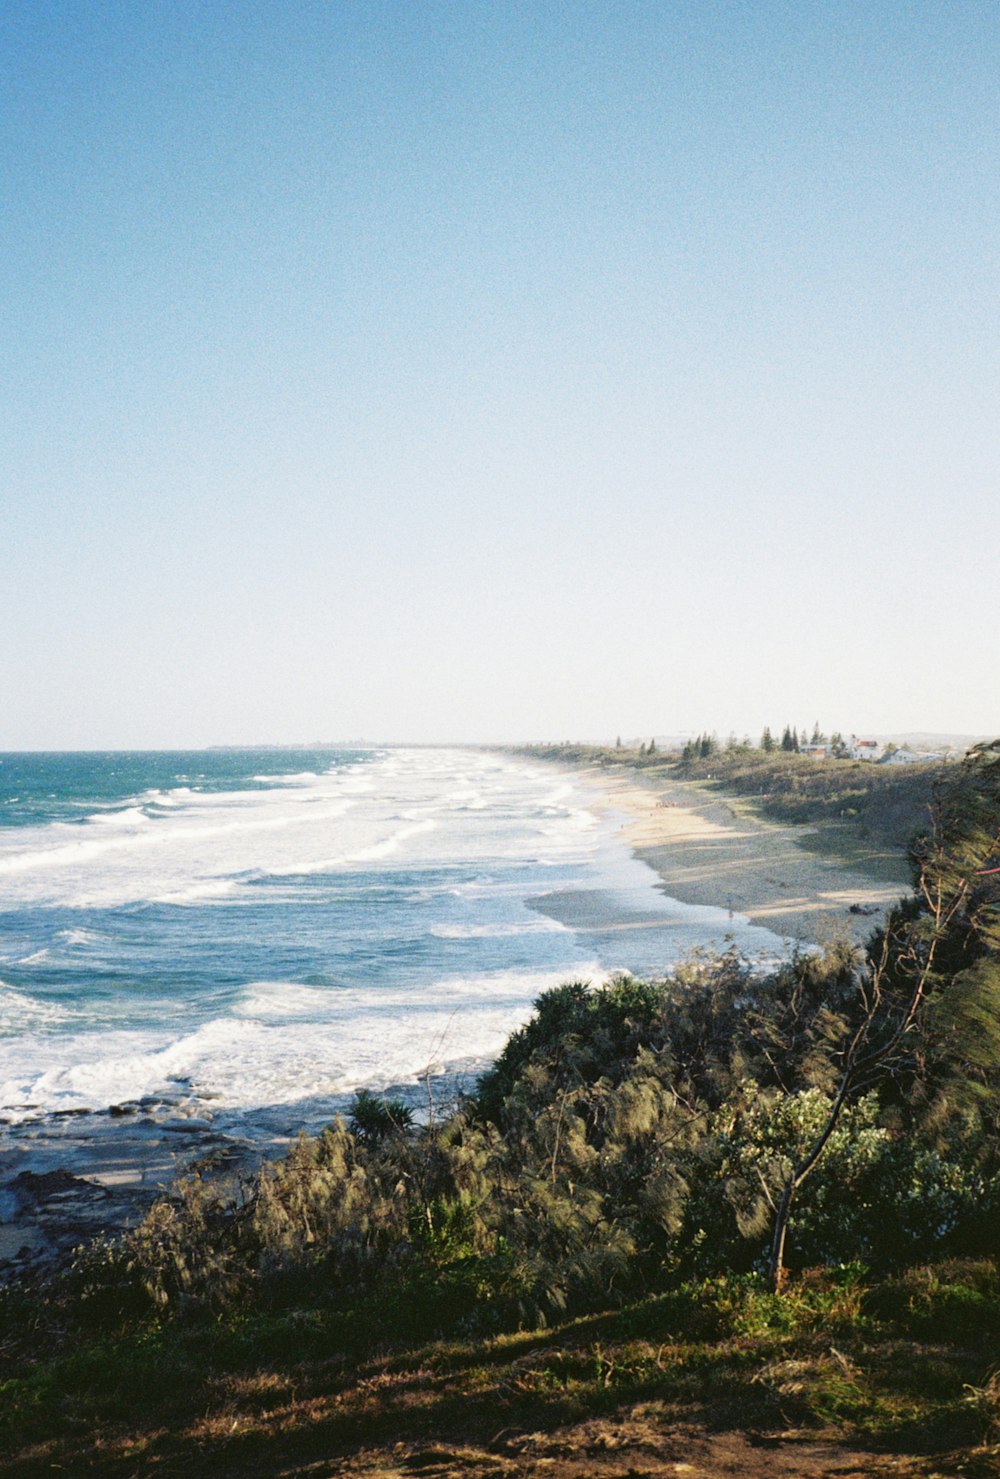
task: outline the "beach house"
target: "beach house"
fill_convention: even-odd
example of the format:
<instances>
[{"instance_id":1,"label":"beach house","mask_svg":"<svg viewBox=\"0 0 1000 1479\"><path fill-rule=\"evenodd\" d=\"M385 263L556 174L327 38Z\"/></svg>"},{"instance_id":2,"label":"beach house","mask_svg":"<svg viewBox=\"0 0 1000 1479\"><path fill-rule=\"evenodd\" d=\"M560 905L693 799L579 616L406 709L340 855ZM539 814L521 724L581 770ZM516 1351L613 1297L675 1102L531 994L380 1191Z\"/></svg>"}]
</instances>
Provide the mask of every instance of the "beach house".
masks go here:
<instances>
[{"instance_id":1,"label":"beach house","mask_svg":"<svg viewBox=\"0 0 1000 1479\"><path fill-rule=\"evenodd\" d=\"M876 761L880 759L884 750L882 742L876 739L861 739L852 734L846 748L847 754L850 758L869 761Z\"/></svg>"}]
</instances>

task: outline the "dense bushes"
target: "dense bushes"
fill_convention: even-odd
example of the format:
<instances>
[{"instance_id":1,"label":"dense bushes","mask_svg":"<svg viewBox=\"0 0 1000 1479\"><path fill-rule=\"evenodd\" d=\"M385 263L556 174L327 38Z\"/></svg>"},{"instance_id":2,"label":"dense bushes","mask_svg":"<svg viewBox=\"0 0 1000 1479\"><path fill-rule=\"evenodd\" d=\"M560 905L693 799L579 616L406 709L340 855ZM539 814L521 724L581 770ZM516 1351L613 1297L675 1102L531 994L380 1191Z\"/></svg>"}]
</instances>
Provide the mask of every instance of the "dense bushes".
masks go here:
<instances>
[{"instance_id":1,"label":"dense bushes","mask_svg":"<svg viewBox=\"0 0 1000 1479\"><path fill-rule=\"evenodd\" d=\"M376 1136L354 1133L340 1120L236 1189L190 1179L119 1243L81 1255L75 1275L79 1295L92 1309L204 1311L288 1306L307 1293L345 1312L364 1303L368 1318L401 1332L412 1326L485 1331L631 1297L691 1278L762 1267L780 1179L828 1113L831 1063L850 1022L853 959L844 951L799 958L763 976L732 955L691 962L660 984L619 981L594 989L571 984L547 993L472 1098L434 1128L413 1128L398 1116ZM942 1124L901 1114L898 1082L882 1095L874 1088L847 1108L797 1209L789 1257L794 1266L862 1261L885 1271L931 1252L995 1252L997 1143L989 1093Z\"/></svg>"},{"instance_id":2,"label":"dense bushes","mask_svg":"<svg viewBox=\"0 0 1000 1479\"><path fill-rule=\"evenodd\" d=\"M693 959L659 982L570 983L545 994L469 1099L417 1126L402 1103L361 1093L349 1114L243 1183L190 1175L131 1232L80 1250L71 1268L47 1282L0 1287L0 1439L23 1450L22 1472L59 1467L117 1473L134 1460L190 1472L298 1472L307 1455L327 1470L333 1451L425 1441L429 1423L464 1447L466 1413L479 1412L475 1441L492 1441L501 1421L531 1434L586 1416L588 1433L610 1412L618 1445L621 1410L698 1411L700 1427L844 1426L893 1450L985 1444L961 1472L994 1472L1000 1424L997 1245L1000 1230L1000 744L954 770L912 855L917 890L862 953L846 946L760 972L734 954ZM796 1190L784 1258L797 1276L786 1284L766 1276L786 1189L818 1145L822 1152ZM508 1333L547 1321L562 1327L550 1335Z\"/></svg>"},{"instance_id":3,"label":"dense bushes","mask_svg":"<svg viewBox=\"0 0 1000 1479\"><path fill-rule=\"evenodd\" d=\"M351 1114L238 1185L191 1177L124 1237L84 1250L60 1287L65 1307L99 1322L140 1315L288 1308L307 1295L347 1319L363 1312L372 1329L493 1330L674 1287L684 1280L763 1270L788 1180L818 1144L822 1152L797 1189L785 1259L792 1268L857 1262L884 1273L932 1255L994 1256L1000 1219L1000 744L973 757L938 795L932 828L912 848L918 890L863 953L845 945L760 972L733 953L690 960L661 982L620 979L598 987L573 982L546 993L470 1098L428 1126L415 1126L403 1105L359 1094Z\"/></svg>"},{"instance_id":4,"label":"dense bushes","mask_svg":"<svg viewBox=\"0 0 1000 1479\"><path fill-rule=\"evenodd\" d=\"M924 823L935 783L950 769L941 761L905 766L889 766L848 759L820 759L785 751L723 750L705 759L696 758L675 768L678 775L750 798L764 815L776 821L795 824L846 823L860 839L900 852L914 831Z\"/></svg>"}]
</instances>

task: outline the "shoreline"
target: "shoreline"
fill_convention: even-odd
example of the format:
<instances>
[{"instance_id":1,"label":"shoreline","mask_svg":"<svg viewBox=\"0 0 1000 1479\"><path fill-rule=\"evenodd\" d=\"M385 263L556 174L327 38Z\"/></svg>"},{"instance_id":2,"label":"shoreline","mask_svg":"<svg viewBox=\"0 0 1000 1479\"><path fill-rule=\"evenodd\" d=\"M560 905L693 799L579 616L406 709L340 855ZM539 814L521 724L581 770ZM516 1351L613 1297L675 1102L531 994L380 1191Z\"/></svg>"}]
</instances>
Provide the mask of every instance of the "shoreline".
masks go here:
<instances>
[{"instance_id":1,"label":"shoreline","mask_svg":"<svg viewBox=\"0 0 1000 1479\"><path fill-rule=\"evenodd\" d=\"M0 1155L0 1273L68 1257L74 1246L100 1234L113 1233L141 1217L154 1198L194 1164L222 1177L246 1175L262 1162L287 1150L299 1129L314 1130L328 1106L304 1101L243 1114L223 1110L181 1085L177 1094L154 1095L102 1110L65 1110L10 1128ZM839 860L803 849L795 838L805 830L750 817L692 781L663 780L626 767L617 770L563 764L562 769L587 792L589 806L619 827L632 855L654 871L659 893L679 903L717 910L724 939L726 914L802 945L865 941L885 911L907 887L901 859L899 884L880 882ZM668 939L671 928L689 923L645 907L632 913L618 896L597 891L574 891L540 897L532 906L593 937ZM456 1062L435 1079L444 1095L473 1065ZM386 1091L401 1094L419 1111L426 1087L410 1083ZM852 903L869 912L851 914Z\"/></svg>"},{"instance_id":2,"label":"shoreline","mask_svg":"<svg viewBox=\"0 0 1000 1479\"><path fill-rule=\"evenodd\" d=\"M597 808L625 815L624 831L634 854L657 873L663 893L683 903L727 909L792 941L823 946L847 939L860 946L881 922L887 909L909 889L905 863L901 857L898 881L879 880L835 856L809 851L798 840L815 829L763 820L692 781L652 777L626 766L614 771L594 766L569 767L569 771L598 795Z\"/></svg>"},{"instance_id":3,"label":"shoreline","mask_svg":"<svg viewBox=\"0 0 1000 1479\"><path fill-rule=\"evenodd\" d=\"M106 1108L61 1110L10 1125L0 1152L0 1279L67 1260L77 1246L99 1236L116 1234L141 1220L152 1204L187 1175L199 1174L220 1185L251 1176L263 1163L288 1153L300 1133L316 1134L348 1109L353 1093L262 1106L254 1110L219 1109L210 1098L181 1088L177 1094L152 1095ZM419 1119L430 1102L440 1114L487 1065L476 1060L458 1059L438 1067L429 1079L387 1085L380 1093L402 1099Z\"/></svg>"}]
</instances>

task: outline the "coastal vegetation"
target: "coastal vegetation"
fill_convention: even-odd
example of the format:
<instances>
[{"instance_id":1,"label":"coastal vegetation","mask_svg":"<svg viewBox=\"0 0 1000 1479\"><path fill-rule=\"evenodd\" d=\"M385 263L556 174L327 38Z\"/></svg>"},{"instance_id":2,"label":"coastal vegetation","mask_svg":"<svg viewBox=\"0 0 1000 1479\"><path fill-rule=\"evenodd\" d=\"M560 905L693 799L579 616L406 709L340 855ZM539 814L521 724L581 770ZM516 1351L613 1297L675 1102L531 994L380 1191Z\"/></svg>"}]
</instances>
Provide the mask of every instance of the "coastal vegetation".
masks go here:
<instances>
[{"instance_id":1,"label":"coastal vegetation","mask_svg":"<svg viewBox=\"0 0 1000 1479\"><path fill-rule=\"evenodd\" d=\"M732 953L690 959L661 981L570 982L547 992L473 1092L418 1124L402 1102L359 1094L350 1113L247 1180L231 1182L198 1167L135 1228L80 1249L70 1267L8 1284L0 1300L3 1472L146 1473L522 1473L543 1456L550 1474L625 1473L601 1465L613 1444L645 1446L655 1473L671 1426L698 1435L797 1432L804 1448L796 1473L813 1474L809 1435L911 1457L899 1472L993 1473L1000 1446L1000 742L979 748L936 780L925 825L910 842L913 888L861 952L844 943L761 970Z\"/></svg>"},{"instance_id":2,"label":"coastal vegetation","mask_svg":"<svg viewBox=\"0 0 1000 1479\"><path fill-rule=\"evenodd\" d=\"M680 750L637 748L568 744L523 746L518 753L605 769L636 768L650 782L692 781L701 787L734 798L758 815L780 823L803 826L803 845L863 858L903 853L914 833L925 826L935 783L948 772L950 764L940 760L904 766L879 765L831 754L819 758L775 741L755 745L732 736L724 743L705 733Z\"/></svg>"}]
</instances>

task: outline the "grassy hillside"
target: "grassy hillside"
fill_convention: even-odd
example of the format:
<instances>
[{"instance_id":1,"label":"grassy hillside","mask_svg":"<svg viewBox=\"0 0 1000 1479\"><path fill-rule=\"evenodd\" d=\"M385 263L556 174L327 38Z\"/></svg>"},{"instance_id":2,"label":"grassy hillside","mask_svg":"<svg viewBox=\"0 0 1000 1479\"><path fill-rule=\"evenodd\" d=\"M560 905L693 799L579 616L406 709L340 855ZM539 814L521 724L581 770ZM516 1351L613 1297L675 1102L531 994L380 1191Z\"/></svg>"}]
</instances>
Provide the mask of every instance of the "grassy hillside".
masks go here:
<instances>
[{"instance_id":1,"label":"grassy hillside","mask_svg":"<svg viewBox=\"0 0 1000 1479\"><path fill-rule=\"evenodd\" d=\"M78 1337L72 1349L42 1360L34 1351L2 1385L0 1473L19 1479L51 1474L219 1479L349 1475L481 1479L542 1473L561 1479L689 1473L761 1479L875 1475L994 1476L1000 1453L1000 1393L991 1372L1000 1358L1000 1277L994 1262L966 1262L917 1268L877 1284L851 1269L808 1277L777 1301L745 1279L725 1278L689 1285L615 1309L485 1339L388 1337L375 1325L367 1338L330 1311L322 1292L282 1312L228 1316L212 1322L146 1322L108 1336Z\"/></svg>"}]
</instances>

